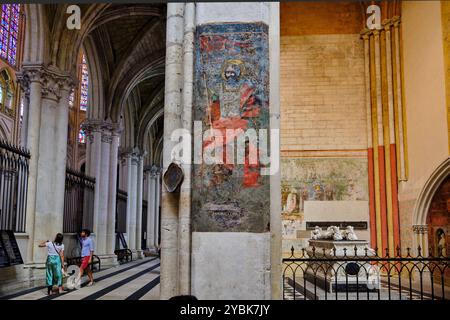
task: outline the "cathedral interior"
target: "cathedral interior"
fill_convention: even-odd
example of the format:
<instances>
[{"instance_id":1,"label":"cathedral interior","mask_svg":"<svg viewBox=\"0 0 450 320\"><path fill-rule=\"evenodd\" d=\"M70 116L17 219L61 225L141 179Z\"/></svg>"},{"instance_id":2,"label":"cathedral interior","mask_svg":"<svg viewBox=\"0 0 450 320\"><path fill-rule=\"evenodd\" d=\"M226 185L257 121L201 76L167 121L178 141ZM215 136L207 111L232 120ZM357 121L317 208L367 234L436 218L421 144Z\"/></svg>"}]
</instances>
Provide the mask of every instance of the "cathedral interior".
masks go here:
<instances>
[{"instance_id":1,"label":"cathedral interior","mask_svg":"<svg viewBox=\"0 0 450 320\"><path fill-rule=\"evenodd\" d=\"M297 257L302 253L313 259L312 244L339 252L365 250L365 256L385 258L377 273L376 286L383 297L384 277L396 279L399 289L409 273L409 297L417 280L422 284L422 271L409 270L411 259L430 258L425 297L450 297L450 64L450 1L381 1L210 3L96 4L1 4L0 12L0 299L45 299L46 252L38 245L60 233L64 236L64 255L67 266L81 264L80 230L88 229L95 244L93 266L96 283L51 299L167 299L179 295L193 295L203 299L308 299L315 291L306 285L311 273L296 275L291 263L311 263ZM275 173L264 175L261 155L267 148L247 140L245 151L256 150L258 161L253 165L245 155L243 164L206 164L174 159L174 132L179 129L202 142L201 149L219 142L205 138L209 132L225 133L226 129L270 132L270 166L278 167ZM325 300L328 284L338 300L338 271L330 280L326 272L321 276ZM182 157L195 158L195 146ZM335 242L325 238L335 229ZM229 147L228 135L219 148ZM346 266L347 278L355 275ZM344 239L356 241L346 247ZM199 123L200 136L194 136Z\"/></svg>"}]
</instances>

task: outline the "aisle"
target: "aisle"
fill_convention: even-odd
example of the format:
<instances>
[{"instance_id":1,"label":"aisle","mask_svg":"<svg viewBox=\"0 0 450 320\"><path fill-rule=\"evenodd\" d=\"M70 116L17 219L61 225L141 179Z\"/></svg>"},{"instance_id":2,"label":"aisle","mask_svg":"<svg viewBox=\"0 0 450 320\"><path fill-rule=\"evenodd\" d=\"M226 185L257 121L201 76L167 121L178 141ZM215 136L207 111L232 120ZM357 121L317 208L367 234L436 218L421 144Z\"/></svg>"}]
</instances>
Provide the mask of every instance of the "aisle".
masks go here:
<instances>
[{"instance_id":1,"label":"aisle","mask_svg":"<svg viewBox=\"0 0 450 320\"><path fill-rule=\"evenodd\" d=\"M94 273L95 284L91 287L87 287L87 277L83 278L82 288L59 295L46 296L47 290L44 286L25 290L14 295L3 297L0 299L23 300L159 300L160 262L158 258L146 258L144 259L135 261Z\"/></svg>"}]
</instances>

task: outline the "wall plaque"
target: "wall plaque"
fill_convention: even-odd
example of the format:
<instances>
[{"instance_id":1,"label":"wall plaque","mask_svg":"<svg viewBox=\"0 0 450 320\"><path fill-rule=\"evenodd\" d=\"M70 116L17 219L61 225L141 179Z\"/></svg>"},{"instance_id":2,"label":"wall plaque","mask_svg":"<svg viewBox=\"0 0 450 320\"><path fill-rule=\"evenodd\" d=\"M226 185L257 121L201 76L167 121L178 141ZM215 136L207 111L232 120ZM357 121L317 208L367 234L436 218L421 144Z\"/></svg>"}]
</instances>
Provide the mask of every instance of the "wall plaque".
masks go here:
<instances>
[{"instance_id":1,"label":"wall plaque","mask_svg":"<svg viewBox=\"0 0 450 320\"><path fill-rule=\"evenodd\" d=\"M0 267L6 267L21 264L23 264L23 262L17 242L14 235L14 232L10 230L0 230Z\"/></svg>"}]
</instances>

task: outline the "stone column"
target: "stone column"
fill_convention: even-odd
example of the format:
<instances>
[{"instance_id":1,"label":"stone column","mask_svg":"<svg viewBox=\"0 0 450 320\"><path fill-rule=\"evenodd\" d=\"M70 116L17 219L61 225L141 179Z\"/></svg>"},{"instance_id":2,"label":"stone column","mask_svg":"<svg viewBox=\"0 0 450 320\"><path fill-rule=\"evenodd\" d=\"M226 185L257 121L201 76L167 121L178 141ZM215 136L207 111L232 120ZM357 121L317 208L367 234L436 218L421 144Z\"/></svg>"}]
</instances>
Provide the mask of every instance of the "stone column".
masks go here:
<instances>
[{"instance_id":1,"label":"stone column","mask_svg":"<svg viewBox=\"0 0 450 320\"><path fill-rule=\"evenodd\" d=\"M97 178L97 191L99 194L99 203L96 233L96 252L101 255L106 255L106 245L107 223L108 200L109 188L109 176L110 172L109 163L111 143L112 143L111 136L109 128L102 128L101 139L101 158L100 175L98 180Z\"/></svg>"},{"instance_id":2,"label":"stone column","mask_svg":"<svg viewBox=\"0 0 450 320\"><path fill-rule=\"evenodd\" d=\"M23 92L24 91L22 95L23 107L22 122L20 132L20 144L25 147L27 146L27 141L28 131L29 121L30 99L30 87L28 83L23 83L24 87L22 87Z\"/></svg>"},{"instance_id":3,"label":"stone column","mask_svg":"<svg viewBox=\"0 0 450 320\"><path fill-rule=\"evenodd\" d=\"M101 152L102 145L101 141L102 137L101 128L101 120L88 119L84 122L83 127L86 131L88 140L89 148L90 153L86 155L89 160L89 166L87 166L87 175L91 176L96 178L94 197L93 220L93 237L96 239L98 232L98 221L100 214L100 187L100 182L102 161Z\"/></svg>"},{"instance_id":4,"label":"stone column","mask_svg":"<svg viewBox=\"0 0 450 320\"><path fill-rule=\"evenodd\" d=\"M171 153L176 143L171 141L171 136L174 130L181 128L181 103L182 81L182 59L184 28L183 29L185 3L167 3L167 10L166 35L166 61L165 84L164 119L163 162L163 169L166 170L172 161L172 157ZM173 296L178 295L178 225L178 195L173 193L168 193L164 187L162 193L161 236L161 299L168 299ZM158 218L158 211L156 215Z\"/></svg>"},{"instance_id":5,"label":"stone column","mask_svg":"<svg viewBox=\"0 0 450 320\"><path fill-rule=\"evenodd\" d=\"M127 164L128 176L127 191L128 195L127 200L127 230L128 248L134 251L136 250L136 219L137 215L136 211L137 207L136 203L137 199L137 183L138 161L138 157L136 152L131 152L127 157Z\"/></svg>"},{"instance_id":6,"label":"stone column","mask_svg":"<svg viewBox=\"0 0 450 320\"><path fill-rule=\"evenodd\" d=\"M138 155L137 172L137 179L136 184L137 182L136 190L137 188L136 197L136 245L137 257L142 259L142 245L141 247L142 239L142 213L143 191L143 176L144 170L143 172L144 164L143 166L144 161L142 153Z\"/></svg>"},{"instance_id":7,"label":"stone column","mask_svg":"<svg viewBox=\"0 0 450 320\"><path fill-rule=\"evenodd\" d=\"M281 271L279 266L281 262L280 180L277 150L271 150L270 163L264 156L266 146L254 145L260 155L255 166L249 165L249 156L246 163L235 163L230 167L193 162L192 169L191 226L192 232L191 293L200 299L268 299L281 297ZM196 4L196 39L197 44L195 52L194 89L194 105L193 120L202 122L202 134L208 135L206 131L215 127L212 122L202 120L215 116L208 111L215 106L210 101L208 92L213 92L218 98L218 106L222 112L232 107L238 110L244 102L252 111L238 120L243 122L238 126L243 130L254 128L260 135L270 139L270 143L279 141L271 134L277 135L277 130L271 133L270 129L278 129L279 115L278 71L279 47L277 40L279 36L278 7L265 2L249 3L200 3ZM241 75L233 80L222 72L230 69ZM220 39L227 49L222 51L212 39ZM245 43L245 49L240 45Z\"/></svg>"},{"instance_id":8,"label":"stone column","mask_svg":"<svg viewBox=\"0 0 450 320\"><path fill-rule=\"evenodd\" d=\"M68 92L73 81L71 76L51 67L47 68L41 65L23 65L23 71L18 76L22 83L28 83L30 87L30 105L28 139L28 147L31 153L27 208L27 231L30 235L29 248L27 259L27 263L40 267L44 266L46 255L45 250L41 250L36 247L41 241L50 239L63 230L63 215L66 157L68 110Z\"/></svg>"},{"instance_id":9,"label":"stone column","mask_svg":"<svg viewBox=\"0 0 450 320\"><path fill-rule=\"evenodd\" d=\"M71 83L67 82L60 87L60 97L57 108L56 113L55 140L52 141L55 145L55 162L54 169L56 176L56 186L61 186L53 189L53 196L55 200L55 207L61 210L57 213L61 218L61 226L63 222L64 201L65 193L65 187L66 169L67 163L66 159L67 155L68 125L69 115L69 95L71 88ZM62 227L59 232L63 232Z\"/></svg>"},{"instance_id":10,"label":"stone column","mask_svg":"<svg viewBox=\"0 0 450 320\"><path fill-rule=\"evenodd\" d=\"M42 94L41 73L41 69L37 66L24 66L21 74L17 75L23 89L30 92L29 112L28 117L29 119L27 133L27 147L32 155L38 155L39 151L39 130L41 123L41 103ZM27 196L26 219L26 231L29 236L26 261L27 264L34 264L34 251L37 249L34 240L34 233L35 227L34 225L35 217L37 178L38 156L33 156L29 162L29 170Z\"/></svg>"},{"instance_id":11,"label":"stone column","mask_svg":"<svg viewBox=\"0 0 450 320\"><path fill-rule=\"evenodd\" d=\"M158 248L160 245L160 237L161 233L160 222L160 215L161 209L160 211L161 195L161 187L162 189L161 178L162 170L159 168L157 168L155 180L155 225L154 238L155 244Z\"/></svg>"},{"instance_id":12,"label":"stone column","mask_svg":"<svg viewBox=\"0 0 450 320\"><path fill-rule=\"evenodd\" d=\"M179 241L179 293L183 295L190 295L190 284L191 234L191 162L186 163L181 163L184 173L184 179L182 183L180 193L178 241ZM183 128L192 134L192 114L193 92L194 44L195 22L195 3L187 3L185 9L184 30L185 30L183 50L183 87L184 85L182 98L183 106L182 120Z\"/></svg>"},{"instance_id":13,"label":"stone column","mask_svg":"<svg viewBox=\"0 0 450 320\"><path fill-rule=\"evenodd\" d=\"M115 228L116 222L116 207L117 185L117 176L118 156L118 152L120 135L118 129L112 131L111 137L112 141L110 151L110 168L109 195L108 211L107 236L107 251L109 254L113 254L115 249L115 240L116 232Z\"/></svg>"},{"instance_id":14,"label":"stone column","mask_svg":"<svg viewBox=\"0 0 450 320\"><path fill-rule=\"evenodd\" d=\"M119 143L117 129L117 125L108 120L87 119L83 126L87 133L88 139L90 145L87 159L89 159L88 174L96 178L94 198L94 211L93 236L96 243L95 252L102 260L102 264L106 266L111 266L117 264L114 253L115 245L115 203L116 199L117 163L118 145Z\"/></svg>"},{"instance_id":15,"label":"stone column","mask_svg":"<svg viewBox=\"0 0 450 320\"><path fill-rule=\"evenodd\" d=\"M402 94L402 87L401 85L402 81L401 76L402 72L401 71L400 34L399 28L400 24L400 17L396 16L398 17L394 17L394 36L393 34L394 41L395 59L394 57L395 64L395 68L393 72L396 80L396 100L398 121L399 147L399 161L398 159L399 167L399 181L407 181L405 163L405 145L404 138L403 117Z\"/></svg>"},{"instance_id":16,"label":"stone column","mask_svg":"<svg viewBox=\"0 0 450 320\"><path fill-rule=\"evenodd\" d=\"M270 231L271 235L270 252L270 258L271 262L270 267L270 288L266 285L266 291L265 298L275 300L282 299L282 236L281 232L282 228L281 215L281 162L279 150L280 150L280 135L271 134L270 144L277 150L276 154L271 152L271 162L270 166L274 166L273 174L270 175ZM280 85L279 87L280 75L280 3L270 3L269 44L270 76L270 94L269 98L270 104L270 128L279 132L280 126ZM278 163L278 168L275 169Z\"/></svg>"},{"instance_id":17,"label":"stone column","mask_svg":"<svg viewBox=\"0 0 450 320\"><path fill-rule=\"evenodd\" d=\"M148 171L148 176L147 180L148 186L148 193L147 224L147 240L146 247L151 251L155 250L155 229L156 207L155 203L156 197L156 169L153 165Z\"/></svg>"}]
</instances>

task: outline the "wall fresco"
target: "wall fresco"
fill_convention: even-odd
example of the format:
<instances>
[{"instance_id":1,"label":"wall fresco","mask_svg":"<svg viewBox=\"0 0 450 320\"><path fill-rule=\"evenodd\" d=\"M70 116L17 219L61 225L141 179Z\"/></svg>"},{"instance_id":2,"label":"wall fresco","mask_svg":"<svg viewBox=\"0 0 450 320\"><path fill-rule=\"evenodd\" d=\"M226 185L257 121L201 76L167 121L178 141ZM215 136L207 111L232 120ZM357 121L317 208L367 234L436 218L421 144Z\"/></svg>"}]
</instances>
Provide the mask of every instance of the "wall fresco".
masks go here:
<instances>
[{"instance_id":1,"label":"wall fresco","mask_svg":"<svg viewBox=\"0 0 450 320\"><path fill-rule=\"evenodd\" d=\"M269 129L269 71L268 48L268 26L262 23L231 23L227 24L210 24L198 26L196 32L194 111L194 121L201 121L203 134L207 129L215 129L224 135L227 129L240 129L244 132L248 129ZM259 160L262 147L249 141L245 147L246 152L245 161L241 164L225 162L221 164L195 164L193 168L192 217L193 231L212 232L230 231L247 232L265 232L269 229L270 195L269 176L260 175L260 170L263 166ZM216 139L206 137L203 141L203 150L219 143ZM220 142L220 147L225 151L232 142L228 137ZM256 163L249 161L248 153L254 149L258 155ZM226 152L222 153L225 161ZM237 133L232 139L237 139Z\"/></svg>"},{"instance_id":2,"label":"wall fresco","mask_svg":"<svg viewBox=\"0 0 450 320\"><path fill-rule=\"evenodd\" d=\"M307 158L303 159L282 159L281 164L282 215L291 218L297 216L301 221L303 218L304 206L304 201L313 201L354 200L368 200L367 159L340 159Z\"/></svg>"}]
</instances>

